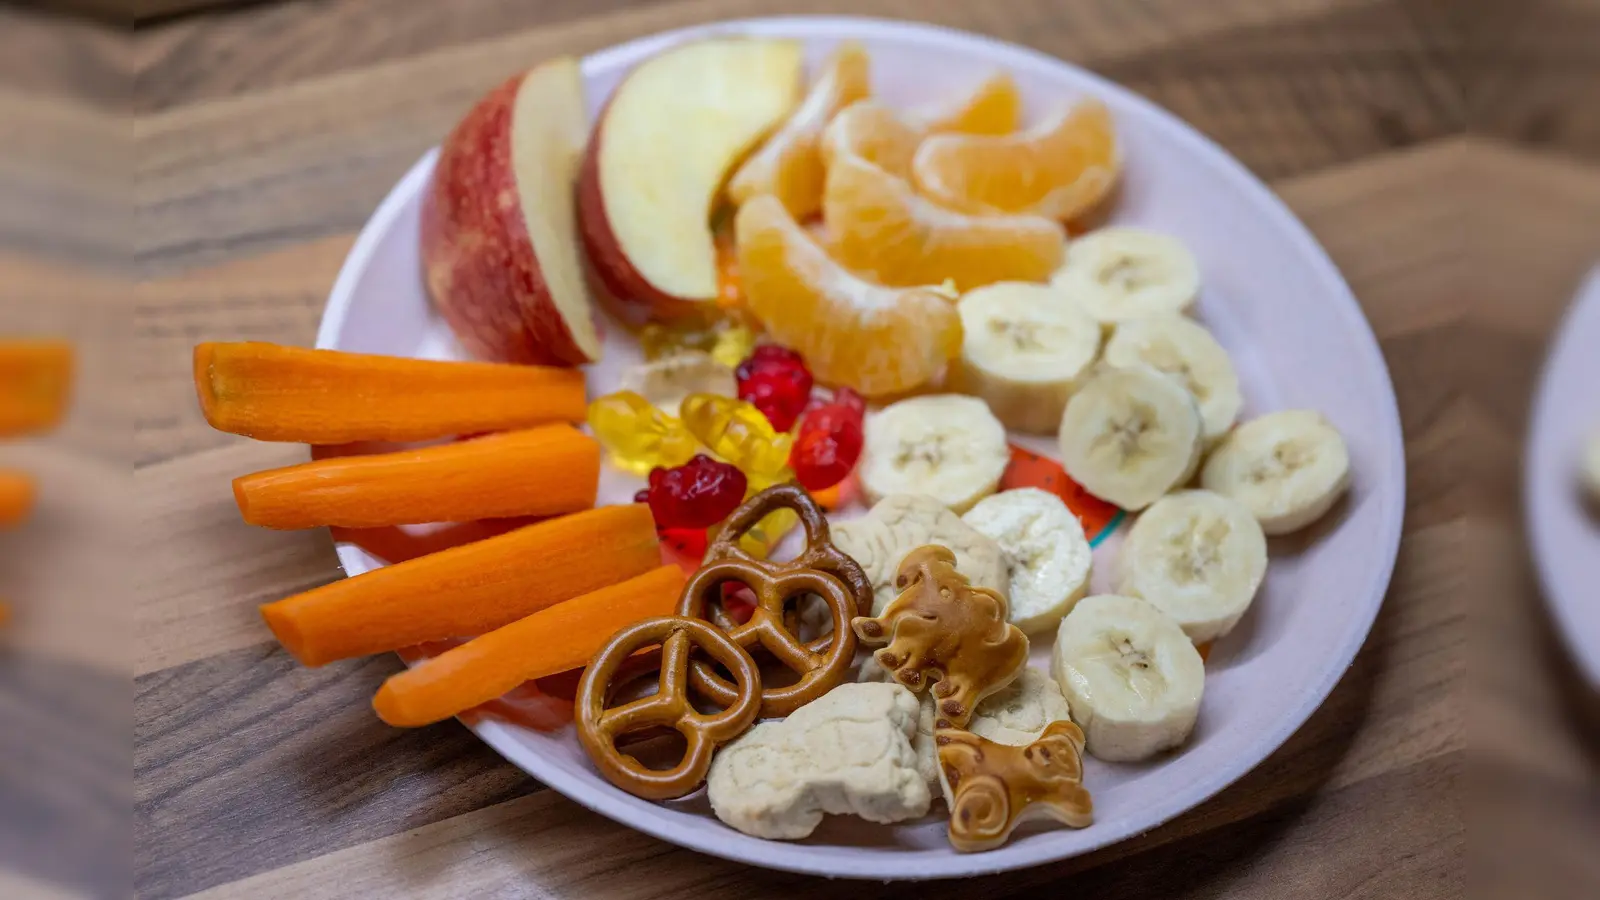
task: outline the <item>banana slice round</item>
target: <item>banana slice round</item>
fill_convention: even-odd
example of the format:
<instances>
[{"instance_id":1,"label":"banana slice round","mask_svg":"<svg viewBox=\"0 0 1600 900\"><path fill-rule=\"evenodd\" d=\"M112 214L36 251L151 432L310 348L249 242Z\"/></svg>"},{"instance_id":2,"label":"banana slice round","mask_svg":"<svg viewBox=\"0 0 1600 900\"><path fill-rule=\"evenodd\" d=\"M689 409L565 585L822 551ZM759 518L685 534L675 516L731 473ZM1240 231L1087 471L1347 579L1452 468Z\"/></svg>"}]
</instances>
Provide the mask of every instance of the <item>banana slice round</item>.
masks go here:
<instances>
[{"instance_id":1,"label":"banana slice round","mask_svg":"<svg viewBox=\"0 0 1600 900\"><path fill-rule=\"evenodd\" d=\"M619 381L619 389L634 391L664 412L676 416L683 399L693 393L710 393L725 396L736 396L737 384L734 370L703 351L691 350L638 364L624 371Z\"/></svg>"},{"instance_id":2,"label":"banana slice round","mask_svg":"<svg viewBox=\"0 0 1600 900\"><path fill-rule=\"evenodd\" d=\"M1174 620L1196 645L1221 637L1233 628L1253 601L1267 569L1267 544L1261 527L1244 504L1207 490L1187 490L1165 496L1146 509L1127 533L1116 560L1114 582L1118 593L1147 600Z\"/></svg>"},{"instance_id":3,"label":"banana slice round","mask_svg":"<svg viewBox=\"0 0 1600 900\"><path fill-rule=\"evenodd\" d=\"M1196 648L1175 621L1144 600L1118 595L1095 595L1080 601L1060 626L1052 656L1052 672L1069 703L1073 721L1085 731L1087 752L1105 761L1139 761L1181 744L1189 737L1197 718L1204 686L1204 664Z\"/></svg>"},{"instance_id":4,"label":"banana slice round","mask_svg":"<svg viewBox=\"0 0 1600 900\"><path fill-rule=\"evenodd\" d=\"M971 527L995 541L1004 552L1010 580L1009 621L1029 634L1058 626L1060 620L1087 591L1092 561L1091 549L1080 522L1057 495L1034 487L1001 492L981 500L961 518Z\"/></svg>"},{"instance_id":5,"label":"banana slice round","mask_svg":"<svg viewBox=\"0 0 1600 900\"><path fill-rule=\"evenodd\" d=\"M1202 420L1194 397L1174 380L1152 368L1143 365L1124 368L1100 368L1068 401L1058 433L1062 466L1068 474L1092 494L1129 510L1142 509L1191 477L1199 461L1202 442Z\"/></svg>"},{"instance_id":6,"label":"banana slice round","mask_svg":"<svg viewBox=\"0 0 1600 900\"><path fill-rule=\"evenodd\" d=\"M1137 228L1113 227L1091 232L1069 244L1065 262L1052 278L1051 285L1078 303L1097 320L1108 325L1153 315L1181 313L1191 307L1199 294L1200 276L1195 258L1181 242L1169 236Z\"/></svg>"},{"instance_id":7,"label":"banana slice round","mask_svg":"<svg viewBox=\"0 0 1600 900\"><path fill-rule=\"evenodd\" d=\"M960 361L953 371L953 383L958 390L982 398L1002 424L1020 431L1046 435L1057 428L1068 397L1095 361L1102 337L1098 321L1047 286L1005 281L965 293L958 305L964 336Z\"/></svg>"},{"instance_id":8,"label":"banana slice round","mask_svg":"<svg viewBox=\"0 0 1600 900\"><path fill-rule=\"evenodd\" d=\"M959 514L966 511L979 500L995 491L1010 459L1005 430L982 400L967 396L948 394L916 397L899 401L869 416L865 424L863 450L858 466L858 479L869 503L893 494L920 494L934 497Z\"/></svg>"},{"instance_id":9,"label":"banana slice round","mask_svg":"<svg viewBox=\"0 0 1600 900\"><path fill-rule=\"evenodd\" d=\"M1339 432L1320 413L1308 410L1290 410L1268 414L1246 422L1228 434L1211 453L1201 474L1201 487L1240 501L1254 515L1267 535L1281 535L1300 529L1323 515L1350 485L1350 462L1347 448Z\"/></svg>"},{"instance_id":10,"label":"banana slice round","mask_svg":"<svg viewBox=\"0 0 1600 900\"><path fill-rule=\"evenodd\" d=\"M1103 359L1109 365L1117 367L1145 364L1175 378L1194 395L1201 414L1203 439L1208 445L1218 439L1232 427L1240 412L1242 401L1238 377L1227 353L1209 331L1191 319L1178 315L1160 315L1120 323L1106 344Z\"/></svg>"}]
</instances>

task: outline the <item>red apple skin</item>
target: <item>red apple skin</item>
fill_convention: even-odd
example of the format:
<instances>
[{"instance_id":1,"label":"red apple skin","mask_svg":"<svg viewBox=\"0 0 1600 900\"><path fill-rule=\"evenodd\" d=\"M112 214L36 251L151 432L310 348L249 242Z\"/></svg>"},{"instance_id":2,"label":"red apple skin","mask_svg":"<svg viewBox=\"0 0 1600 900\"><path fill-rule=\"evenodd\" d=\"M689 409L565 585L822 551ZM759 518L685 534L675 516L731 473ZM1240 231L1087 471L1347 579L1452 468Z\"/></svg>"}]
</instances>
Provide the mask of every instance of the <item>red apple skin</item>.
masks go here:
<instances>
[{"instance_id":1,"label":"red apple skin","mask_svg":"<svg viewBox=\"0 0 1600 900\"><path fill-rule=\"evenodd\" d=\"M528 364L576 366L592 362L574 340L542 277L518 198L511 152L511 116L523 75L518 74L496 88L469 111L444 142L422 204L420 245L425 278L433 303L466 349L481 359Z\"/></svg>"},{"instance_id":2,"label":"red apple skin","mask_svg":"<svg viewBox=\"0 0 1600 900\"><path fill-rule=\"evenodd\" d=\"M599 155L610 101L600 113L582 157L577 182L576 206L578 223L591 286L597 300L619 319L636 327L650 321L666 321L703 317L716 308L715 301L692 300L665 293L652 285L628 260L606 217L599 174Z\"/></svg>"}]
</instances>

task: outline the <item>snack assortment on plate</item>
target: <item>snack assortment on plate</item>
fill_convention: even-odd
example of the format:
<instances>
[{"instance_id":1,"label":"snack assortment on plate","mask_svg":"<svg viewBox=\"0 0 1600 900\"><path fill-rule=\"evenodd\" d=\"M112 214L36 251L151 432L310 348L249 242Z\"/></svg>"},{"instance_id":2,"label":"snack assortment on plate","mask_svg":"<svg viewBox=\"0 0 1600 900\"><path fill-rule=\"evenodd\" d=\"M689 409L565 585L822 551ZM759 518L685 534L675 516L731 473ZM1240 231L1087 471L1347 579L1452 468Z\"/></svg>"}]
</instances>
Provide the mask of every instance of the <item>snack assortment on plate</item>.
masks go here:
<instances>
[{"instance_id":1,"label":"snack assortment on plate","mask_svg":"<svg viewBox=\"0 0 1600 900\"><path fill-rule=\"evenodd\" d=\"M1145 761L1186 743L1200 714L1207 647L1242 620L1267 577L1268 538L1321 518L1350 486L1350 455L1337 429L1315 410L1272 411L1247 418L1234 361L1193 313L1201 295L1201 266L1176 237L1124 225L1067 236L1113 200L1124 157L1109 109L1093 98L1061 98L1058 114L1024 124L1018 86L1002 71L932 109L898 109L872 95L871 58L860 44L840 44L806 83L799 42L727 35L674 45L634 67L588 128L577 61L557 58L507 81L474 107L445 141L422 207L423 272L435 309L479 362L436 362L254 344L200 344L193 360L199 404L213 427L261 439L326 445L471 439L327 459L238 478L234 493L246 521L268 527L380 529L445 522L529 521L262 606L263 617L284 647L307 666L400 649L415 666L386 680L373 703L397 727L509 714L531 728L576 727L577 739L604 779L638 797L664 801L706 789L712 812L736 830L767 839L803 839L829 814L891 824L927 815L939 785L957 851L990 850L1031 817L1090 826L1083 753L1114 762ZM600 386L575 367L599 360L602 335L589 290L640 344L644 360ZM1109 565L1114 594L1088 595L1095 547L1127 510L1138 516ZM606 467L638 479L634 504L596 507ZM1013 443L1008 431L1055 437L1060 462ZM1050 644L1050 674L1027 666L1030 638ZM804 545L788 562L768 558L797 525ZM664 768L656 764L664 731L684 739ZM1600 493L1600 443L1588 463Z\"/></svg>"}]
</instances>

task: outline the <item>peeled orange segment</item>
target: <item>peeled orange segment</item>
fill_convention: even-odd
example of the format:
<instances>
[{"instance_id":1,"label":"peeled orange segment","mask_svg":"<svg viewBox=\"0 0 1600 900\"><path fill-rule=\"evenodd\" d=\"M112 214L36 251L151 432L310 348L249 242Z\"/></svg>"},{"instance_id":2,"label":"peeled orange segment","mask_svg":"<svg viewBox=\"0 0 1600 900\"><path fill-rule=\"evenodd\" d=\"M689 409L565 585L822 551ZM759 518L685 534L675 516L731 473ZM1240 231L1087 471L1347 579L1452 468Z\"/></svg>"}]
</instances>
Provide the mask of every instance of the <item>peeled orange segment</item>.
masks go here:
<instances>
[{"instance_id":1,"label":"peeled orange segment","mask_svg":"<svg viewBox=\"0 0 1600 900\"><path fill-rule=\"evenodd\" d=\"M835 257L846 266L887 285L932 285L951 279L960 291L1000 281L1044 281L1063 262L1066 232L1057 222L1037 216L973 216L945 209L916 195L908 183L850 153L835 158L828 172L823 209Z\"/></svg>"},{"instance_id":2,"label":"peeled orange segment","mask_svg":"<svg viewBox=\"0 0 1600 900\"><path fill-rule=\"evenodd\" d=\"M893 175L909 178L912 159L924 135L922 130L906 121L899 113L878 101L869 99L854 103L839 112L825 128L821 141L821 153L825 164L830 167L836 158L846 155L857 156Z\"/></svg>"},{"instance_id":3,"label":"peeled orange segment","mask_svg":"<svg viewBox=\"0 0 1600 900\"><path fill-rule=\"evenodd\" d=\"M1098 100L1086 100L1062 115L1032 130L1004 136L941 134L923 140L913 157L912 170L917 188L928 197L950 207L975 214L1032 213L1065 222L1088 211L1111 191L1121 164L1110 111Z\"/></svg>"},{"instance_id":4,"label":"peeled orange segment","mask_svg":"<svg viewBox=\"0 0 1600 900\"><path fill-rule=\"evenodd\" d=\"M963 335L958 314L950 301L930 288L889 288L863 280L839 265L796 223L776 197L767 194L750 200L737 212L736 227L739 263L749 310L761 320L775 340L802 353L817 379L831 384L848 386L871 398L908 391L935 378L960 349Z\"/></svg>"},{"instance_id":5,"label":"peeled orange segment","mask_svg":"<svg viewBox=\"0 0 1600 900\"><path fill-rule=\"evenodd\" d=\"M795 112L735 173L728 185L729 197L739 205L760 194L775 194L797 219L804 219L819 210L823 188L824 168L818 145L821 133L837 111L870 94L870 62L868 54L859 43L849 42L840 46L828 59L821 74Z\"/></svg>"},{"instance_id":6,"label":"peeled orange segment","mask_svg":"<svg viewBox=\"0 0 1600 900\"><path fill-rule=\"evenodd\" d=\"M957 105L942 112L935 112L926 115L927 128L931 133L950 132L989 135L1004 135L1015 131L1020 127L1021 113L1021 97L1015 82L1007 72L997 72L981 83Z\"/></svg>"}]
</instances>

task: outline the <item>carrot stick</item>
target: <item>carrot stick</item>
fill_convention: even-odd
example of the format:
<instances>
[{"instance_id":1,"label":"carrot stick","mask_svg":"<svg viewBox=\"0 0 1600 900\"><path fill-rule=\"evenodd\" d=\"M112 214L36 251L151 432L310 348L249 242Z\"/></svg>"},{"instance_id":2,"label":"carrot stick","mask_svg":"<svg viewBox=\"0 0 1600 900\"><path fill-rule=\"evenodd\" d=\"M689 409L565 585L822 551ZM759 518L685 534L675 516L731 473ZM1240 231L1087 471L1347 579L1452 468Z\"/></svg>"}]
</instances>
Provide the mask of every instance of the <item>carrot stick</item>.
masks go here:
<instances>
[{"instance_id":1,"label":"carrot stick","mask_svg":"<svg viewBox=\"0 0 1600 900\"><path fill-rule=\"evenodd\" d=\"M35 499L35 485L32 477L24 472L0 470L0 527L10 527L18 524L25 519L31 510Z\"/></svg>"},{"instance_id":2,"label":"carrot stick","mask_svg":"<svg viewBox=\"0 0 1600 900\"><path fill-rule=\"evenodd\" d=\"M443 720L500 696L525 682L585 665L608 639L622 627L645 618L672 613L686 579L678 566L663 566L632 579L555 605L485 634L388 679L375 695L374 706L382 720L394 726L415 727Z\"/></svg>"},{"instance_id":3,"label":"carrot stick","mask_svg":"<svg viewBox=\"0 0 1600 900\"><path fill-rule=\"evenodd\" d=\"M648 507L642 504L603 507L531 525L512 532L374 570L260 607L263 617L282 645L305 665L316 666L340 659L394 650L427 641L481 634L573 597L626 580L660 565L658 540Z\"/></svg>"},{"instance_id":4,"label":"carrot stick","mask_svg":"<svg viewBox=\"0 0 1600 900\"><path fill-rule=\"evenodd\" d=\"M73 347L64 341L36 340L0 341L0 437L12 437L46 431L58 424L67 409L72 379Z\"/></svg>"},{"instance_id":5,"label":"carrot stick","mask_svg":"<svg viewBox=\"0 0 1600 900\"><path fill-rule=\"evenodd\" d=\"M387 454L333 458L246 475L233 481L235 498L246 523L283 530L331 525L358 528L436 522L460 522L488 518L561 515L589 508L595 504L600 466L598 443L569 425L553 424L526 430Z\"/></svg>"},{"instance_id":6,"label":"carrot stick","mask_svg":"<svg viewBox=\"0 0 1600 900\"><path fill-rule=\"evenodd\" d=\"M580 422L586 413L582 372L572 369L479 362L447 362L296 348L256 342L198 344L194 353L194 377L202 411L213 428L264 440L325 444L364 440L410 441L522 428L554 421Z\"/></svg>"}]
</instances>

